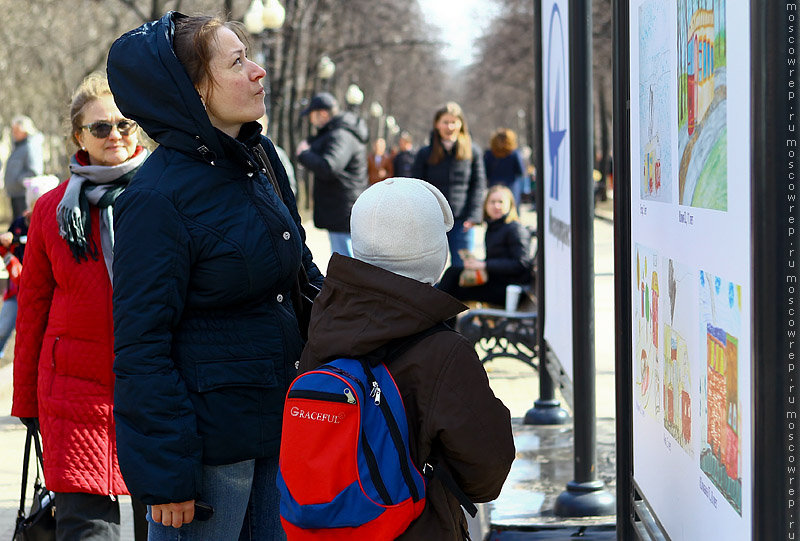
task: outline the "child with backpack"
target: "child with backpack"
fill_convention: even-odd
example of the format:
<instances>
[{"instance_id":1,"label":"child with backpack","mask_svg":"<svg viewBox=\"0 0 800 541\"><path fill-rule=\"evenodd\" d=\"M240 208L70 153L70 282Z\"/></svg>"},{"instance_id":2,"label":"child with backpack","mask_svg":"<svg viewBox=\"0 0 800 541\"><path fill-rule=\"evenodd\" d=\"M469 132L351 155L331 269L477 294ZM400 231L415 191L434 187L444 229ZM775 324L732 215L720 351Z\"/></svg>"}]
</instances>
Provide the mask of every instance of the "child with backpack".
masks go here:
<instances>
[{"instance_id":1,"label":"child with backpack","mask_svg":"<svg viewBox=\"0 0 800 541\"><path fill-rule=\"evenodd\" d=\"M383 403L399 404L400 425L408 427L407 445L413 479L424 473L424 506L412 497L410 525L385 539L418 540L468 540L467 522L459 501L486 502L498 497L515 455L509 410L494 396L483 368L468 340L441 324L467 308L460 301L432 287L442 273L447 259L447 231L453 226L453 216L445 198L434 186L417 179L391 178L367 188L353 205L351 222L354 258L333 254L322 290L314 302L307 344L300 360L299 373L334 371L342 383L331 396L342 393L342 407L323 413L306 413L288 406L284 416L284 443L293 440L286 437L287 417L305 415L310 425L346 423L346 402L363 404L362 409ZM324 464L332 444L313 450L281 447L282 519L289 539L319 538L344 540L348 535L326 535L321 528L309 535L291 523L289 501L301 490L310 499L309 492L326 485L325 480L308 474L305 486L290 480L300 478L287 470L302 463L328 470L327 476L341 476L346 467L340 463ZM380 447L365 450L365 462L392 461L395 469L404 467L396 452ZM324 363L344 357L354 359L351 370L320 368ZM369 495L373 481L360 477L352 484ZM311 431L294 439L298 447L315 439ZM360 538L357 523L352 524L350 540ZM388 370L388 377L368 374L382 369L381 361ZM395 382L402 402L391 397ZM346 514L353 506L343 502L340 514ZM305 451L317 456L296 458ZM295 383L311 375L303 374Z\"/></svg>"}]
</instances>

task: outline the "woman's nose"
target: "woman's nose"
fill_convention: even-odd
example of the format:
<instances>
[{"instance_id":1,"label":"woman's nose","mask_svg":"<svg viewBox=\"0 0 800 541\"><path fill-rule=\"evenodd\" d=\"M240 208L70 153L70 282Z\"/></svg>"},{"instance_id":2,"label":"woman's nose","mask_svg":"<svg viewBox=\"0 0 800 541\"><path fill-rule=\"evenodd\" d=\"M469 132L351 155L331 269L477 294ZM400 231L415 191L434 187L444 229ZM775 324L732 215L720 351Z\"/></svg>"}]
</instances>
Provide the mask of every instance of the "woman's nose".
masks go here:
<instances>
[{"instance_id":1,"label":"woman's nose","mask_svg":"<svg viewBox=\"0 0 800 541\"><path fill-rule=\"evenodd\" d=\"M256 63L251 61L253 68L251 75L253 80L259 80L266 76L266 70Z\"/></svg>"}]
</instances>

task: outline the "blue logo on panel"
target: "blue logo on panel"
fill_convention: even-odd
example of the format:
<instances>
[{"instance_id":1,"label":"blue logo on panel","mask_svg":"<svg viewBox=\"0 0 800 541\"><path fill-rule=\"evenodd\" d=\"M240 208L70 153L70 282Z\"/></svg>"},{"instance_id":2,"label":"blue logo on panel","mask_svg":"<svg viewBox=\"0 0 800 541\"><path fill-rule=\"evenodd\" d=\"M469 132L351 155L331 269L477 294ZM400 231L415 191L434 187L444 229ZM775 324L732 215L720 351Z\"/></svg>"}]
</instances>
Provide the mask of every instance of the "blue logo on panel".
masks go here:
<instances>
[{"instance_id":1,"label":"blue logo on panel","mask_svg":"<svg viewBox=\"0 0 800 541\"><path fill-rule=\"evenodd\" d=\"M568 115L566 108L568 104L565 74L567 62L562 19L558 5L554 4L551 14L549 27L547 61L544 84L546 89L545 111L547 124L547 138L549 145L549 157L552 175L550 181L550 197L555 200L559 199L560 188L563 184L561 177L560 158L561 147L568 130L566 124Z\"/></svg>"}]
</instances>

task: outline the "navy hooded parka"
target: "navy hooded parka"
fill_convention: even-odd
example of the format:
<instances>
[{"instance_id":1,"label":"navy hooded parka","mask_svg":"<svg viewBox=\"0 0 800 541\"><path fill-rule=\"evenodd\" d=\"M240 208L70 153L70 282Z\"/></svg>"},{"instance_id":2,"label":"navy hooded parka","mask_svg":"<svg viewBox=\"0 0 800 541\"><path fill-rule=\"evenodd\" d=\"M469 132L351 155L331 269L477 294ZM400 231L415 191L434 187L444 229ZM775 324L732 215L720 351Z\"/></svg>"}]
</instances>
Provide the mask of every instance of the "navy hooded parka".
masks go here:
<instances>
[{"instance_id":1,"label":"navy hooded parka","mask_svg":"<svg viewBox=\"0 0 800 541\"><path fill-rule=\"evenodd\" d=\"M202 465L218 465L278 455L284 395L294 376L303 344L289 297L302 258L311 282L321 286L322 276L313 263L289 183L272 143L261 135L257 122L244 123L236 140L213 127L189 77L175 55L172 45L175 19L184 15L174 12L120 36L109 52L108 77L117 105L125 116L135 120L159 145L115 204L115 246L113 270L116 380L114 406L120 467L130 491L148 505L188 501L202 496ZM285 203L278 197L258 163L253 148L261 143L276 173Z\"/></svg>"}]
</instances>

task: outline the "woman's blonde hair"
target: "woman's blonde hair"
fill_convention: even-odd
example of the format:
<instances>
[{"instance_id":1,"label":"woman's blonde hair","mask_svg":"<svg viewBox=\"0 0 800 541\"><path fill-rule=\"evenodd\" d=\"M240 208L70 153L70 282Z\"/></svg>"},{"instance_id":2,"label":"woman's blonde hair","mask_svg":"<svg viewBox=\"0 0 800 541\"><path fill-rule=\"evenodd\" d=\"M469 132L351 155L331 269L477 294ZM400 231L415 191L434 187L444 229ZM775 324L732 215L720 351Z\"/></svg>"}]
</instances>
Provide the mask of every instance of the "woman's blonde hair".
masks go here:
<instances>
[{"instance_id":1,"label":"woman's blonde hair","mask_svg":"<svg viewBox=\"0 0 800 541\"><path fill-rule=\"evenodd\" d=\"M461 128L458 134L455 158L458 160L472 160L472 143L467 124L462 108L456 102L448 102L435 112L433 123L433 132L431 144L431 154L428 160L428 164L435 165L441 162L445 156L445 151L436 125L442 116L449 114L457 118L461 123Z\"/></svg>"},{"instance_id":2,"label":"woman's blonde hair","mask_svg":"<svg viewBox=\"0 0 800 541\"><path fill-rule=\"evenodd\" d=\"M518 148L517 135L513 130L504 128L498 128L492 135L490 141L490 148L493 155L498 158L505 158Z\"/></svg>"},{"instance_id":3,"label":"woman's blonde hair","mask_svg":"<svg viewBox=\"0 0 800 541\"><path fill-rule=\"evenodd\" d=\"M490 219L486 210L486 209L490 196L495 193L498 192L502 193L506 200L510 202L509 210L505 218L504 222L509 223L520 220L518 214L516 207L514 196L510 189L503 185L498 184L491 187L487 192L483 205L483 220L487 223Z\"/></svg>"},{"instance_id":4,"label":"woman's blonde hair","mask_svg":"<svg viewBox=\"0 0 800 541\"><path fill-rule=\"evenodd\" d=\"M113 96L106 77L102 72L94 72L84 78L72 95L71 103L69 112L70 124L70 139L76 146L81 147L80 143L77 138L83 124L83 111L88 104L96 100L106 96Z\"/></svg>"}]
</instances>

